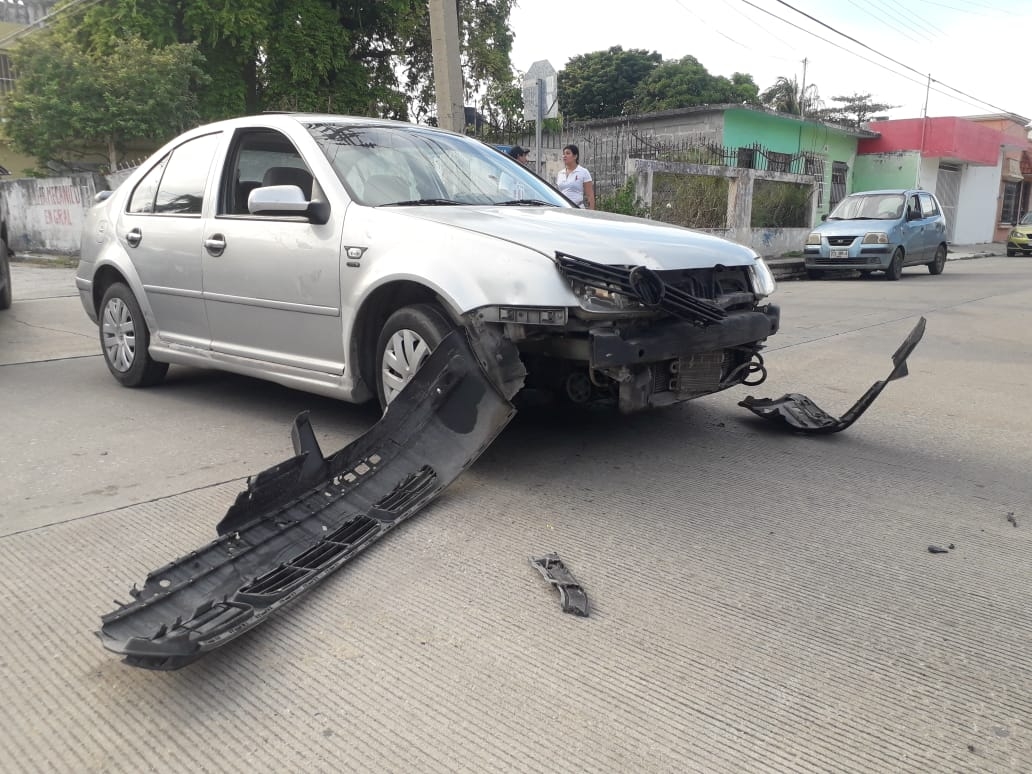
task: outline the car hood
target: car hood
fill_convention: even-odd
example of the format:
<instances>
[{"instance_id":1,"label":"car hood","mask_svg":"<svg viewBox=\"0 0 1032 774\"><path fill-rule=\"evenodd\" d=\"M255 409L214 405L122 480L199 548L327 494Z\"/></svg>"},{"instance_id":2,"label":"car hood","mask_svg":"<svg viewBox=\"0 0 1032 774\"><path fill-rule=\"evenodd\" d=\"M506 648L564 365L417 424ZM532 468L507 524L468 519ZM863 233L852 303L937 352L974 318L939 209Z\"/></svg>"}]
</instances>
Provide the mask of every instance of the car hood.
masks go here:
<instances>
[{"instance_id":1,"label":"car hood","mask_svg":"<svg viewBox=\"0 0 1032 774\"><path fill-rule=\"evenodd\" d=\"M434 207L380 208L381 212L390 209L403 216L450 226L523 246L551 258L558 252L609 265L643 265L657 270L670 269L705 268L720 264L731 266L752 264L756 254L752 249L717 237L677 226L614 214L565 208L521 206L498 207L440 206Z\"/></svg>"}]
</instances>

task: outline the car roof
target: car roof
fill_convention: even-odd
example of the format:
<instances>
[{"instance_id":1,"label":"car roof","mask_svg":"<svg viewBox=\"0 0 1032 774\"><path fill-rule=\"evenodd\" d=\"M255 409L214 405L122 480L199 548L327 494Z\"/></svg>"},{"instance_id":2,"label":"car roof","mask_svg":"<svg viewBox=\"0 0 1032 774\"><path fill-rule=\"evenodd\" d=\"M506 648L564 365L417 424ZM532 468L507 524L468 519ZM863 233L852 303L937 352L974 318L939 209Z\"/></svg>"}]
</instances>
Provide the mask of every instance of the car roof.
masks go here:
<instances>
[{"instance_id":1,"label":"car roof","mask_svg":"<svg viewBox=\"0 0 1032 774\"><path fill-rule=\"evenodd\" d=\"M280 126L314 123L335 123L344 125L390 127L412 129L450 134L459 134L435 127L408 122L377 118L323 113L287 112L271 111L223 120L196 127L195 131L232 128L251 125Z\"/></svg>"},{"instance_id":2,"label":"car roof","mask_svg":"<svg viewBox=\"0 0 1032 774\"><path fill-rule=\"evenodd\" d=\"M850 196L863 195L888 195L893 194L932 193L924 189L913 188L911 189L883 189L863 191L856 191L850 194Z\"/></svg>"}]
</instances>

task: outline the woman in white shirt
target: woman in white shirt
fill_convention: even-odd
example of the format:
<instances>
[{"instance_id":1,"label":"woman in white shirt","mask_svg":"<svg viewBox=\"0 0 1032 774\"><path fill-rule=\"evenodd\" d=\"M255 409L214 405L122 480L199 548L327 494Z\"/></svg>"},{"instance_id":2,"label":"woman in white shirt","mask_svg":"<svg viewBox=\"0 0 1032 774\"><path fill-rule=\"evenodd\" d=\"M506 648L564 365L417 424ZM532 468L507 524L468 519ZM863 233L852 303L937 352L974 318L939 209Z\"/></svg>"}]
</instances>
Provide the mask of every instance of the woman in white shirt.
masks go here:
<instances>
[{"instance_id":1,"label":"woman in white shirt","mask_svg":"<svg viewBox=\"0 0 1032 774\"><path fill-rule=\"evenodd\" d=\"M578 207L595 210L595 199L592 179L588 170L579 164L579 148L572 143L563 147L562 156L565 168L558 173L556 183L558 189Z\"/></svg>"}]
</instances>

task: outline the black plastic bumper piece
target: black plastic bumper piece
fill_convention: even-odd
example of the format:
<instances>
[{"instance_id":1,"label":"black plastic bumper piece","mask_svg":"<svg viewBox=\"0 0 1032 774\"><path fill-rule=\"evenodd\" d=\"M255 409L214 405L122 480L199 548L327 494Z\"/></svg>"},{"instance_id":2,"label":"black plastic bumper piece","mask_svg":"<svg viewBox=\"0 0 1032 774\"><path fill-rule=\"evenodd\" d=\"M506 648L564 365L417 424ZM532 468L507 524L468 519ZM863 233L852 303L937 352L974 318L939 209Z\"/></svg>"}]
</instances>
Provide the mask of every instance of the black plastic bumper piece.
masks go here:
<instances>
[{"instance_id":1,"label":"black plastic bumper piece","mask_svg":"<svg viewBox=\"0 0 1032 774\"><path fill-rule=\"evenodd\" d=\"M143 587L130 591L133 601L102 617L101 640L105 648L124 655L127 663L148 669L178 669L258 625L431 501L483 452L516 412L486 377L461 333L447 336L371 430L328 458L323 458L305 412L296 418L292 433L296 456L254 476L218 525L219 538L149 574Z\"/></svg>"},{"instance_id":2,"label":"black plastic bumper piece","mask_svg":"<svg viewBox=\"0 0 1032 774\"><path fill-rule=\"evenodd\" d=\"M908 375L907 360L923 336L927 321L923 316L892 357L894 367L887 378L872 385L862 397L840 418L835 418L821 409L810 399L804 395L796 393L787 394L778 399L757 399L749 396L739 403L761 417L783 425L797 432L808 434L828 434L843 431L862 415L878 396L889 382Z\"/></svg>"},{"instance_id":3,"label":"black plastic bumper piece","mask_svg":"<svg viewBox=\"0 0 1032 774\"><path fill-rule=\"evenodd\" d=\"M582 617L588 617L589 613L588 601L586 593L557 554L553 553L539 558L530 557L530 563L537 568L544 578L558 590L563 611Z\"/></svg>"},{"instance_id":4,"label":"black plastic bumper piece","mask_svg":"<svg viewBox=\"0 0 1032 774\"><path fill-rule=\"evenodd\" d=\"M590 334L590 355L592 368L600 368L656 362L681 357L759 343L778 331L781 311L777 305L769 304L760 310L730 313L724 320L702 327L686 322L675 322L627 333L609 330L593 330Z\"/></svg>"}]
</instances>

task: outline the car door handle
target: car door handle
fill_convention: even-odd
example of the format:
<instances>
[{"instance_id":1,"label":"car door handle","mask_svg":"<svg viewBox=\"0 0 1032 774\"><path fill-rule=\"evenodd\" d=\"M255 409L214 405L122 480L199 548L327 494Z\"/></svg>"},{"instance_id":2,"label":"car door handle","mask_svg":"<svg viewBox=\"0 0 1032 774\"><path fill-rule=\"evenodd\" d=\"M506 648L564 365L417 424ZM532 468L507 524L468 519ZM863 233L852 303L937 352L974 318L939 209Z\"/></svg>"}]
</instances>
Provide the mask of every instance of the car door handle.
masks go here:
<instances>
[{"instance_id":1,"label":"car door handle","mask_svg":"<svg viewBox=\"0 0 1032 774\"><path fill-rule=\"evenodd\" d=\"M226 247L226 241L224 235L220 234L213 234L204 240L204 246L208 253L215 257L220 256L224 251Z\"/></svg>"},{"instance_id":2,"label":"car door handle","mask_svg":"<svg viewBox=\"0 0 1032 774\"><path fill-rule=\"evenodd\" d=\"M142 231L138 228L133 228L125 235L126 242L132 247L136 247L142 242Z\"/></svg>"}]
</instances>

